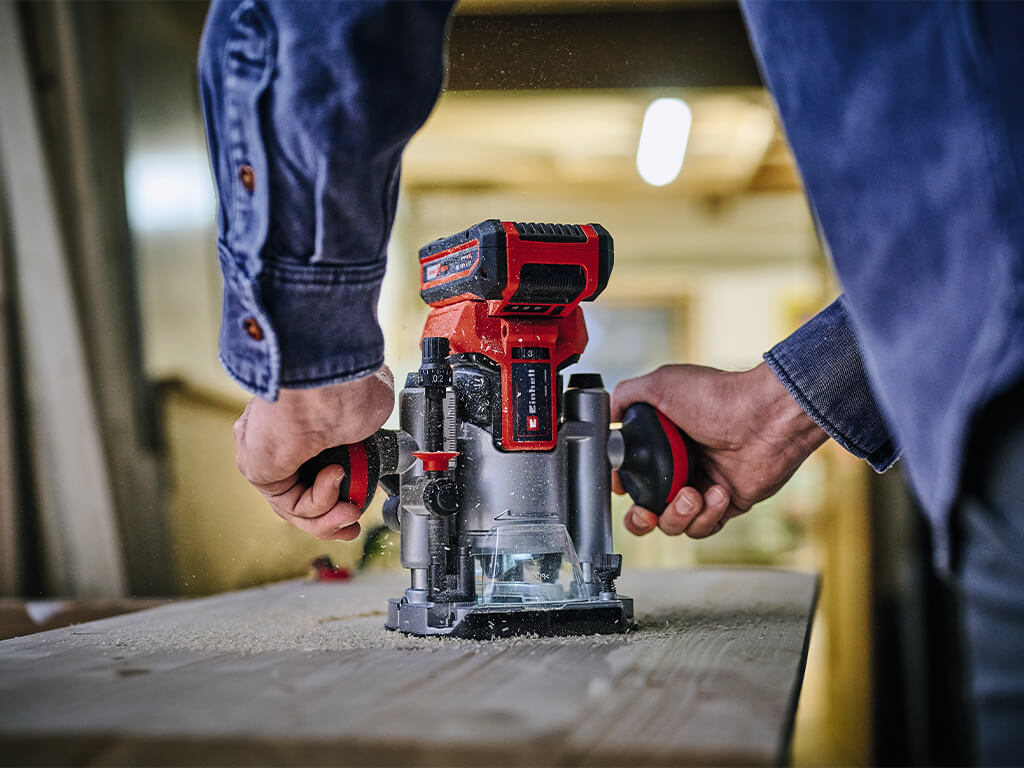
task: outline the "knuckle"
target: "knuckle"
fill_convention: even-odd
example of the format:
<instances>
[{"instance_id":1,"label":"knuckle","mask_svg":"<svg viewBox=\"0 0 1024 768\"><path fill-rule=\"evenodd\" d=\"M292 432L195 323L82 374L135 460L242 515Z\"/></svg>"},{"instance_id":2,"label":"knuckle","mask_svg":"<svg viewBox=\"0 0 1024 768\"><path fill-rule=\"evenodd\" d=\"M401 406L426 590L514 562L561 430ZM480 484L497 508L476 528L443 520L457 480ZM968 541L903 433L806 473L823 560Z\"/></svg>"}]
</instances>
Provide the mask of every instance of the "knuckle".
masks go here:
<instances>
[{"instance_id":1,"label":"knuckle","mask_svg":"<svg viewBox=\"0 0 1024 768\"><path fill-rule=\"evenodd\" d=\"M385 364L377 371L376 376L387 384L393 389L394 385L394 374L388 365Z\"/></svg>"},{"instance_id":2,"label":"knuckle","mask_svg":"<svg viewBox=\"0 0 1024 768\"><path fill-rule=\"evenodd\" d=\"M761 494L753 494L748 497L745 493L744 495L734 494L729 500L729 508L737 510L737 513L742 513L748 511L752 506L756 502L752 500L768 498L769 494L759 495Z\"/></svg>"},{"instance_id":3,"label":"knuckle","mask_svg":"<svg viewBox=\"0 0 1024 768\"><path fill-rule=\"evenodd\" d=\"M671 378L675 370L676 366L669 364L662 364L649 374L648 376L644 377L645 383L649 382L652 388L663 385L666 379Z\"/></svg>"},{"instance_id":4,"label":"knuckle","mask_svg":"<svg viewBox=\"0 0 1024 768\"><path fill-rule=\"evenodd\" d=\"M638 390L642 388L644 376L622 380L614 388L612 392L612 400L617 403L622 403L631 402L635 399L635 395Z\"/></svg>"},{"instance_id":5,"label":"knuckle","mask_svg":"<svg viewBox=\"0 0 1024 768\"><path fill-rule=\"evenodd\" d=\"M249 416L253 401L250 400L234 423L233 428L233 432L236 440L240 440L245 433Z\"/></svg>"},{"instance_id":6,"label":"knuckle","mask_svg":"<svg viewBox=\"0 0 1024 768\"><path fill-rule=\"evenodd\" d=\"M673 366L669 364L661 364L652 371L650 375L651 378L662 378L671 371Z\"/></svg>"}]
</instances>

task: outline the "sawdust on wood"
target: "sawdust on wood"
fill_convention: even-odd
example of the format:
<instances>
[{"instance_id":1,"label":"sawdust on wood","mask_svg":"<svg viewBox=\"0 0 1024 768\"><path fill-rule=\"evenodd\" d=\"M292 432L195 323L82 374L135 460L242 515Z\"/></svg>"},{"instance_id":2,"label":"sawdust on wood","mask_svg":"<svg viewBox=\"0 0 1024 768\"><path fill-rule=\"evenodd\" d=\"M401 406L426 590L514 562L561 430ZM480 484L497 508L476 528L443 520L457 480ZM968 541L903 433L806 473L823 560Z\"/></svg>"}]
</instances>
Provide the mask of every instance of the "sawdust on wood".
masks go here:
<instances>
[{"instance_id":1,"label":"sawdust on wood","mask_svg":"<svg viewBox=\"0 0 1024 768\"><path fill-rule=\"evenodd\" d=\"M366 648L407 649L436 649L458 647L464 651L482 652L523 645L574 645L599 647L611 644L657 643L684 628L713 634L750 626L752 619L766 628L805 608L755 604L743 614L718 610L713 602L702 600L680 609L679 595L652 600L648 587L637 585L648 598L637 606L638 627L625 634L554 637L520 636L483 641L444 637L418 637L384 629L385 606L380 604L383 585L391 587L393 596L399 596L405 587L404 575L379 571L358 576L351 582L319 583L285 582L235 594L229 603L216 597L185 602L132 616L128 621L120 617L73 631L74 635L99 647L152 651L167 650L244 654L284 651L339 651ZM647 582L657 579L657 572L639 573L632 579ZM203 610L205 602L216 601L217 611ZM625 592L629 584L619 586Z\"/></svg>"}]
</instances>

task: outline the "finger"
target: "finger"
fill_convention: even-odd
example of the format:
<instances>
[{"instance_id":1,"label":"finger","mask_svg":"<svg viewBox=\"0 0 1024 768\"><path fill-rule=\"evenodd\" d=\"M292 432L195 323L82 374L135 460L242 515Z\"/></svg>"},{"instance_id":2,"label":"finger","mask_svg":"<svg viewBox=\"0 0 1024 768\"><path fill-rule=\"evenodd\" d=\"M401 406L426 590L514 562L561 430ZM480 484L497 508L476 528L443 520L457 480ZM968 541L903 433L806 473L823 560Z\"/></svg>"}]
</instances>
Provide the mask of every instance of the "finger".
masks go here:
<instances>
[{"instance_id":1,"label":"finger","mask_svg":"<svg viewBox=\"0 0 1024 768\"><path fill-rule=\"evenodd\" d=\"M246 430L247 423L250 412L250 408L254 398L247 402L242 413L233 425L233 434L236 441L236 447L242 444Z\"/></svg>"},{"instance_id":2,"label":"finger","mask_svg":"<svg viewBox=\"0 0 1024 768\"><path fill-rule=\"evenodd\" d=\"M343 532L346 528L350 528L361 516L361 511L356 507L348 502L338 501L330 510L319 517L311 519L294 515L285 515L284 519L295 527L320 539L328 539L341 538L349 540Z\"/></svg>"},{"instance_id":3,"label":"finger","mask_svg":"<svg viewBox=\"0 0 1024 768\"><path fill-rule=\"evenodd\" d=\"M618 495L625 495L625 490L617 471L613 471L611 477L611 486L612 492Z\"/></svg>"},{"instance_id":4,"label":"finger","mask_svg":"<svg viewBox=\"0 0 1024 768\"><path fill-rule=\"evenodd\" d=\"M297 476L289 486L279 491L271 490L261 486L256 486L267 500L275 513L283 519L288 520L293 515L295 507L305 490L303 486L297 482Z\"/></svg>"},{"instance_id":5,"label":"finger","mask_svg":"<svg viewBox=\"0 0 1024 768\"><path fill-rule=\"evenodd\" d=\"M727 522L745 513L748 510L737 508L732 502L721 517L721 518L712 531L711 535L716 534L724 528Z\"/></svg>"},{"instance_id":6,"label":"finger","mask_svg":"<svg viewBox=\"0 0 1024 768\"><path fill-rule=\"evenodd\" d=\"M624 520L624 524L627 530L637 536L642 536L652 531L657 525L657 516L648 510L644 508L634 505L627 512Z\"/></svg>"},{"instance_id":7,"label":"finger","mask_svg":"<svg viewBox=\"0 0 1024 768\"><path fill-rule=\"evenodd\" d=\"M665 534L675 536L686 532L694 520L702 511L704 504L704 498L698 490L691 486L686 486L679 491L674 499L666 508L658 520L658 526Z\"/></svg>"},{"instance_id":8,"label":"finger","mask_svg":"<svg viewBox=\"0 0 1024 768\"><path fill-rule=\"evenodd\" d=\"M290 513L296 516L306 518L317 518L328 512L339 500L339 489L345 474L344 469L339 465L329 465L320 470L311 486L302 493Z\"/></svg>"},{"instance_id":9,"label":"finger","mask_svg":"<svg viewBox=\"0 0 1024 768\"><path fill-rule=\"evenodd\" d=\"M723 517L723 523L731 520L734 518L746 513L749 509L744 509L738 508L735 504L731 503Z\"/></svg>"},{"instance_id":10,"label":"finger","mask_svg":"<svg viewBox=\"0 0 1024 768\"><path fill-rule=\"evenodd\" d=\"M307 488L298 481L298 473L294 473L288 477L271 482L258 482L251 479L242 472L253 486L262 493L275 508L279 508L286 513L293 513L296 505Z\"/></svg>"},{"instance_id":11,"label":"finger","mask_svg":"<svg viewBox=\"0 0 1024 768\"><path fill-rule=\"evenodd\" d=\"M361 531L361 525L357 522L338 530L333 536L329 537L334 540L351 541L357 538Z\"/></svg>"},{"instance_id":12,"label":"finger","mask_svg":"<svg viewBox=\"0 0 1024 768\"><path fill-rule=\"evenodd\" d=\"M235 424L237 447L235 462L239 473L262 493L274 504L283 505L284 510L290 512L301 494L302 486L297 486L298 475L295 471L285 477L281 477L280 472L268 473L266 457L258 451L254 453L249 451L248 446L249 435L244 425L240 427L241 420ZM289 496L291 491L297 487L299 491L286 505L282 501L282 497Z\"/></svg>"},{"instance_id":13,"label":"finger","mask_svg":"<svg viewBox=\"0 0 1024 768\"><path fill-rule=\"evenodd\" d=\"M248 453L246 449L246 441L248 421L253 401L255 397L247 402L242 413L233 425L233 435L236 445L236 466L240 473L248 479L247 471L248 457Z\"/></svg>"},{"instance_id":14,"label":"finger","mask_svg":"<svg viewBox=\"0 0 1024 768\"><path fill-rule=\"evenodd\" d=\"M705 538L720 529L719 525L730 505L730 495L724 486L714 485L707 490L703 496L704 508L700 515L696 517L690 525L687 531L688 536L695 539Z\"/></svg>"},{"instance_id":15,"label":"finger","mask_svg":"<svg viewBox=\"0 0 1024 768\"><path fill-rule=\"evenodd\" d=\"M393 391L395 387L394 380L394 375L389 366L385 364L381 366L375 374L376 377L388 385Z\"/></svg>"},{"instance_id":16,"label":"finger","mask_svg":"<svg viewBox=\"0 0 1024 768\"><path fill-rule=\"evenodd\" d=\"M653 388L651 374L624 380L614 388L611 400L611 421L620 421L625 409L635 402L647 402L657 407L661 397Z\"/></svg>"}]
</instances>

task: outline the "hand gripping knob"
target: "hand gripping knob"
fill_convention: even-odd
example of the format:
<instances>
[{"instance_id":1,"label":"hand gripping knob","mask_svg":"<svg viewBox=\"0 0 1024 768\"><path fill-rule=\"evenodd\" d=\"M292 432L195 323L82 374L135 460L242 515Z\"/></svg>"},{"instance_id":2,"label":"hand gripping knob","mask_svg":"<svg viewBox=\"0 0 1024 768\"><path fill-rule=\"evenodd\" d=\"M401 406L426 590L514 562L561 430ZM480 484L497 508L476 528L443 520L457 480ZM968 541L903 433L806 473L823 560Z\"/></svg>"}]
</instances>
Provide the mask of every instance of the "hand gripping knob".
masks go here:
<instances>
[{"instance_id":1,"label":"hand gripping knob","mask_svg":"<svg viewBox=\"0 0 1024 768\"><path fill-rule=\"evenodd\" d=\"M300 482L310 487L321 469L331 465L341 465L346 472L339 489L339 500L351 502L363 512L371 504L378 483L383 475L389 475L395 473L398 460L398 438L395 432L382 429L360 443L336 446L325 450L302 465L298 472Z\"/></svg>"},{"instance_id":2,"label":"hand gripping knob","mask_svg":"<svg viewBox=\"0 0 1024 768\"><path fill-rule=\"evenodd\" d=\"M624 457L618 473L624 487L636 504L660 515L680 490L687 484L692 484L695 473L695 448L692 440L657 409L645 403L634 403L624 413L621 430L623 441Z\"/></svg>"}]
</instances>

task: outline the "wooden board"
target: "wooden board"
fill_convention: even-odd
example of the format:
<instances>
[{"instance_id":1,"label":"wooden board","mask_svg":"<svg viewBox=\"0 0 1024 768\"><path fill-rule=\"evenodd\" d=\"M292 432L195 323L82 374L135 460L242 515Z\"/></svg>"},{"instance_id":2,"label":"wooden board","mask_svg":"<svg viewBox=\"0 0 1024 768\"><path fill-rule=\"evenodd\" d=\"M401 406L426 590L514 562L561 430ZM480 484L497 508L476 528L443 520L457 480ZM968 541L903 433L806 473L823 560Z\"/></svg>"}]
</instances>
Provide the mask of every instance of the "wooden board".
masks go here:
<instances>
[{"instance_id":1,"label":"wooden board","mask_svg":"<svg viewBox=\"0 0 1024 768\"><path fill-rule=\"evenodd\" d=\"M0 597L0 640L68 626L124 614L166 604L169 600L159 599L117 598L113 599L41 600L31 600L27 601Z\"/></svg>"},{"instance_id":2,"label":"wooden board","mask_svg":"<svg viewBox=\"0 0 1024 768\"><path fill-rule=\"evenodd\" d=\"M585 765L774 764L785 758L805 661L809 627L817 592L817 577L779 570L634 571L620 579L619 588L636 599L641 627L627 635L574 638L521 638L488 642L414 638L382 629L385 600L405 587L404 573L366 574L349 583L290 582L188 602L0 642L0 764L120 764Z\"/></svg>"}]
</instances>

